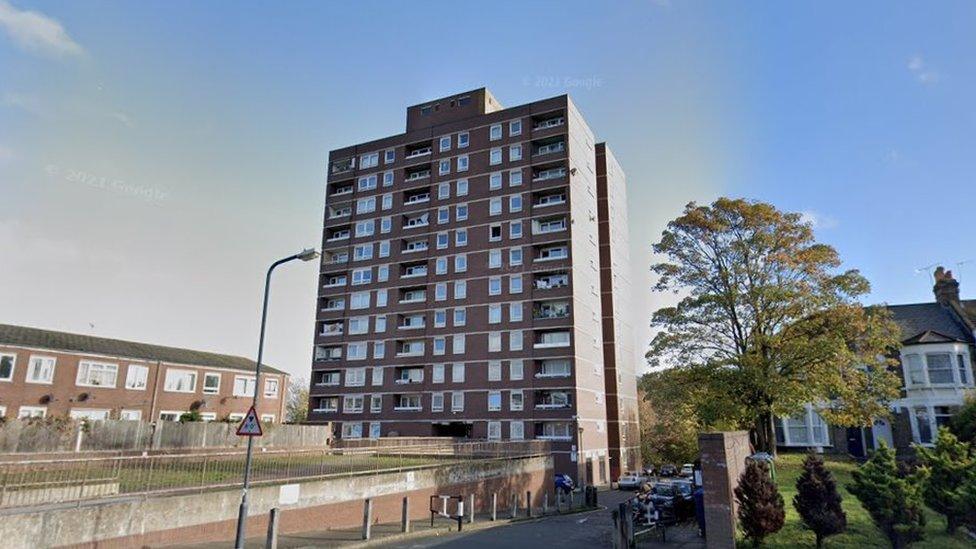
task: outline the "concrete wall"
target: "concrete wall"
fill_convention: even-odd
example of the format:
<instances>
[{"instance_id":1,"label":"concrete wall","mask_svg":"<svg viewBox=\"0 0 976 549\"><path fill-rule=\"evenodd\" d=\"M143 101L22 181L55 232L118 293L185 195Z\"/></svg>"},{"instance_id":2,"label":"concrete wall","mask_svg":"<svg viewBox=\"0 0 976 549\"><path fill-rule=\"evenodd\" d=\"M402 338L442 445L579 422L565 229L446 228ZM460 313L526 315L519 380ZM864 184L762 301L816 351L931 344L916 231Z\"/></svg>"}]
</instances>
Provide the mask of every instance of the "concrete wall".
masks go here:
<instances>
[{"instance_id":1,"label":"concrete wall","mask_svg":"<svg viewBox=\"0 0 976 549\"><path fill-rule=\"evenodd\" d=\"M262 485L250 490L250 518L246 526L248 536L263 535L267 527L267 514L274 506L282 509L280 533L290 533L361 526L364 498L373 498L374 523L399 522L403 496L410 497L412 519L429 518L429 496L437 494L465 495L475 494L477 511L482 512L489 510L492 492L498 492L499 502L511 501L512 495L533 491L533 507L542 506L543 490L553 490L552 458L548 456L492 459L375 475L350 475L289 485ZM176 496L141 498L121 498L43 509L0 512L0 534L4 547L91 547L106 548L205 542L229 542L233 539L240 496L239 488Z\"/></svg>"},{"instance_id":2,"label":"concrete wall","mask_svg":"<svg viewBox=\"0 0 976 549\"><path fill-rule=\"evenodd\" d=\"M159 449L172 448L195 448L240 447L246 445L246 438L236 436L237 423L199 422L186 423L160 422L155 426L145 422L114 420L91 422L84 426L83 422L66 420L35 422L13 420L0 424L0 453L25 453L85 451ZM255 439L257 446L292 447L327 446L332 436L331 425L291 425L265 424L264 435Z\"/></svg>"},{"instance_id":3,"label":"concrete wall","mask_svg":"<svg viewBox=\"0 0 976 549\"><path fill-rule=\"evenodd\" d=\"M704 497L707 548L734 548L736 528L736 504L733 492L745 467L745 458L751 454L751 447L747 430L730 432L705 433L699 436Z\"/></svg>"}]
</instances>

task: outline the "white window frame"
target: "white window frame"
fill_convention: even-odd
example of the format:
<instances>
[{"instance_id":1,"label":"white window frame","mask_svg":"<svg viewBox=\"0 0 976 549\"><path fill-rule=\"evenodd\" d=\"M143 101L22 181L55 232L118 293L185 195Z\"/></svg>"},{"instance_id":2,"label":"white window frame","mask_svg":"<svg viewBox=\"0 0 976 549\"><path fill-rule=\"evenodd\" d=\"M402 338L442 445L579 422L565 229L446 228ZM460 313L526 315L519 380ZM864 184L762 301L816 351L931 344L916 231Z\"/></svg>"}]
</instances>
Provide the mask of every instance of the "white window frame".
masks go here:
<instances>
[{"instance_id":1,"label":"white window frame","mask_svg":"<svg viewBox=\"0 0 976 549\"><path fill-rule=\"evenodd\" d=\"M269 377L264 380L264 397L271 399L277 399L279 395L280 391L280 380L276 377Z\"/></svg>"},{"instance_id":2,"label":"white window frame","mask_svg":"<svg viewBox=\"0 0 976 549\"><path fill-rule=\"evenodd\" d=\"M118 364L88 360L83 360L79 362L75 385L81 387L110 388L116 388L118 384ZM106 367L106 371L111 371L114 375L113 381L111 385L86 382L82 382L83 378L90 378L92 366Z\"/></svg>"},{"instance_id":3,"label":"white window frame","mask_svg":"<svg viewBox=\"0 0 976 549\"><path fill-rule=\"evenodd\" d=\"M203 377L202 394L214 395L219 394L222 380L222 376L220 372L205 372ZM218 380L215 388L208 388L208 379L213 379L214 377Z\"/></svg>"},{"instance_id":4,"label":"white window frame","mask_svg":"<svg viewBox=\"0 0 976 549\"><path fill-rule=\"evenodd\" d=\"M48 385L53 384L54 376L56 372L57 359L53 356L39 355L32 355L29 357L25 381L32 384L44 384ZM41 372L45 371L49 372L49 379L38 378L34 376L35 372L35 360L50 365L48 370L45 366L41 366Z\"/></svg>"},{"instance_id":5,"label":"white window frame","mask_svg":"<svg viewBox=\"0 0 976 549\"><path fill-rule=\"evenodd\" d=\"M234 375L233 396L246 397L253 397L256 390L256 379L254 376L238 375ZM239 387L239 382L244 382L243 387Z\"/></svg>"}]
</instances>

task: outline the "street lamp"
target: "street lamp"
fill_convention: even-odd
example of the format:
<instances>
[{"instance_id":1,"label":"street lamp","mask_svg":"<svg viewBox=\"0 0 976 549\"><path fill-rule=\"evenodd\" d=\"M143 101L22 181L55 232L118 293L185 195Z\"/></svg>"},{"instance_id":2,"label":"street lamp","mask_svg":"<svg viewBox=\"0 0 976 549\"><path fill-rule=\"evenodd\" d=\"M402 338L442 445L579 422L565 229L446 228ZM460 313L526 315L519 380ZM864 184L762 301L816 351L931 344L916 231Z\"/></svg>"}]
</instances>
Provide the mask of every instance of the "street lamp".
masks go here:
<instances>
[{"instance_id":1,"label":"street lamp","mask_svg":"<svg viewBox=\"0 0 976 549\"><path fill-rule=\"evenodd\" d=\"M267 272L263 302L257 359L255 369L255 381L252 407L256 408L258 401L258 388L263 352L264 339L269 298L270 283L273 270L281 264L294 260L310 261L316 259L319 255L315 249L309 248L303 250L297 254L281 259L272 263ZM243 549L244 545L245 522L247 517L248 501L248 494L253 448L253 436L249 436L247 447L242 494L236 532L235 549Z\"/></svg>"}]
</instances>

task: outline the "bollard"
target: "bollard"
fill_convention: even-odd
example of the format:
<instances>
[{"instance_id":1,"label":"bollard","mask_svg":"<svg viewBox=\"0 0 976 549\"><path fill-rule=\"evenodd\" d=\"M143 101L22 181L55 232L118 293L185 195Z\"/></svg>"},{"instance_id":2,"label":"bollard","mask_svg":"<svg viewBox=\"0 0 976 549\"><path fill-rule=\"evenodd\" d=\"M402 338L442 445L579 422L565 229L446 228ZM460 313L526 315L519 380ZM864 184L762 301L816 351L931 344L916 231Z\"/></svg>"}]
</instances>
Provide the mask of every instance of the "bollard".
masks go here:
<instances>
[{"instance_id":1,"label":"bollard","mask_svg":"<svg viewBox=\"0 0 976 549\"><path fill-rule=\"evenodd\" d=\"M278 534L280 514L280 508L272 508L270 512L267 533L266 546L265 544L266 549L277 549L278 543Z\"/></svg>"},{"instance_id":2,"label":"bollard","mask_svg":"<svg viewBox=\"0 0 976 549\"><path fill-rule=\"evenodd\" d=\"M475 511L475 494L469 494L468 501L468 523L470 524L474 523Z\"/></svg>"},{"instance_id":3,"label":"bollard","mask_svg":"<svg viewBox=\"0 0 976 549\"><path fill-rule=\"evenodd\" d=\"M517 493L512 495L511 519L517 518L518 509L519 501L518 502L519 497Z\"/></svg>"},{"instance_id":4,"label":"bollard","mask_svg":"<svg viewBox=\"0 0 976 549\"><path fill-rule=\"evenodd\" d=\"M409 502L408 497L403 497L402 500L401 528L401 532L406 533L410 532L410 525Z\"/></svg>"},{"instance_id":5,"label":"bollard","mask_svg":"<svg viewBox=\"0 0 976 549\"><path fill-rule=\"evenodd\" d=\"M618 510L619 522L615 531L615 537L617 542L614 544L622 549L631 547L629 538L627 533L628 529L628 522L633 523L629 519L630 515L627 503L623 502L618 505Z\"/></svg>"},{"instance_id":6,"label":"bollard","mask_svg":"<svg viewBox=\"0 0 976 549\"><path fill-rule=\"evenodd\" d=\"M548 513L548 503L549 499L548 497L548 493L547 491L544 495L542 511L542 514L545 515Z\"/></svg>"},{"instance_id":7,"label":"bollard","mask_svg":"<svg viewBox=\"0 0 976 549\"><path fill-rule=\"evenodd\" d=\"M491 506L491 521L497 521L497 493L492 493Z\"/></svg>"},{"instance_id":8,"label":"bollard","mask_svg":"<svg viewBox=\"0 0 976 549\"><path fill-rule=\"evenodd\" d=\"M527 490L526 495L527 495L526 502L526 509L527 517L530 518L532 517L532 492Z\"/></svg>"},{"instance_id":9,"label":"bollard","mask_svg":"<svg viewBox=\"0 0 976 549\"><path fill-rule=\"evenodd\" d=\"M362 532L362 540L369 540L371 535L372 509L372 500L368 497L364 502L364 510Z\"/></svg>"}]
</instances>

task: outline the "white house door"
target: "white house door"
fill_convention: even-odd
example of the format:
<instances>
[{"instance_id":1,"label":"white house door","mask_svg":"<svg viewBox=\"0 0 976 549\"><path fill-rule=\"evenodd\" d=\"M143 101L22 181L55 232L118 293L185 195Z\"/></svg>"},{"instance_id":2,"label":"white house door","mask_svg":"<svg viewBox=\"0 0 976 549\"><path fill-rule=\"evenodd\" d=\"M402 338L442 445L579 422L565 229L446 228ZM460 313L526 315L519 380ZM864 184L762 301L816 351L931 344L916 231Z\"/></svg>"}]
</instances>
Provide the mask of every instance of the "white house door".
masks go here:
<instances>
[{"instance_id":1,"label":"white house door","mask_svg":"<svg viewBox=\"0 0 976 549\"><path fill-rule=\"evenodd\" d=\"M888 420L884 419L879 419L874 422L872 429L875 449L880 446L880 441L883 441L890 448L894 448L891 426Z\"/></svg>"}]
</instances>

